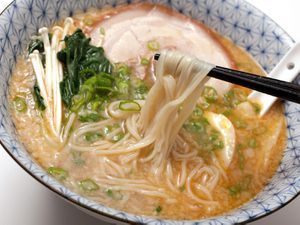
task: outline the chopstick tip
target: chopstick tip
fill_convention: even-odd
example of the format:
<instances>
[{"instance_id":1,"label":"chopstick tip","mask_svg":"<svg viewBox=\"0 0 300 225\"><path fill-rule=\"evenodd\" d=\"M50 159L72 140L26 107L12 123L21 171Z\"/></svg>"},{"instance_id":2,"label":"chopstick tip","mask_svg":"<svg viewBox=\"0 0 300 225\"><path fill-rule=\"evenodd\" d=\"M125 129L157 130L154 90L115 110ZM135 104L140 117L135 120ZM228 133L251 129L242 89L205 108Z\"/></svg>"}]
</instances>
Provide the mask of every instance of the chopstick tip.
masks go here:
<instances>
[{"instance_id":1,"label":"chopstick tip","mask_svg":"<svg viewBox=\"0 0 300 225\"><path fill-rule=\"evenodd\" d=\"M154 60L158 60L160 56L159 52L158 54L157 52L154 56Z\"/></svg>"}]
</instances>

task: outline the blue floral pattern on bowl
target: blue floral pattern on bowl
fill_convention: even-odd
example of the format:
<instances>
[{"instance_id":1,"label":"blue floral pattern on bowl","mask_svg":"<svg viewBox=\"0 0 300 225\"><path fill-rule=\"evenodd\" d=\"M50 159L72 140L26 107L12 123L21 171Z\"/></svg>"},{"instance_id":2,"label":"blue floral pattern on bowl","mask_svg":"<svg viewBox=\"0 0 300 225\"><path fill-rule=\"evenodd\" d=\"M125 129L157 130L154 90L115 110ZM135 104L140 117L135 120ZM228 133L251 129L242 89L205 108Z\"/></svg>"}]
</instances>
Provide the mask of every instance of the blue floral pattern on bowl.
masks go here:
<instances>
[{"instance_id":1,"label":"blue floral pattern on bowl","mask_svg":"<svg viewBox=\"0 0 300 225\"><path fill-rule=\"evenodd\" d=\"M139 216L119 211L105 206L82 197L66 188L51 177L38 165L32 160L18 139L14 126L11 120L7 98L9 80L18 55L26 45L31 35L35 34L40 27L50 25L54 22L65 17L70 16L77 12L85 11L92 7L96 8L113 7L122 4L128 4L141 1L137 0L34 0L16 0L0 15L0 137L2 144L9 154L30 174L50 189L68 200L93 212L124 221L157 225L164 224L184 225L199 224L230 224L251 221L268 214L286 204L299 194L300 188L300 106L289 102L284 102L286 113L288 142L283 159L276 173L269 184L253 200L242 206L223 215L199 221L185 221L159 220L154 218ZM264 14L243 0L151 0L149 2L166 5L184 14L202 22L230 39L236 44L247 50L267 72L271 70L292 45L293 41L280 27Z\"/></svg>"}]
</instances>

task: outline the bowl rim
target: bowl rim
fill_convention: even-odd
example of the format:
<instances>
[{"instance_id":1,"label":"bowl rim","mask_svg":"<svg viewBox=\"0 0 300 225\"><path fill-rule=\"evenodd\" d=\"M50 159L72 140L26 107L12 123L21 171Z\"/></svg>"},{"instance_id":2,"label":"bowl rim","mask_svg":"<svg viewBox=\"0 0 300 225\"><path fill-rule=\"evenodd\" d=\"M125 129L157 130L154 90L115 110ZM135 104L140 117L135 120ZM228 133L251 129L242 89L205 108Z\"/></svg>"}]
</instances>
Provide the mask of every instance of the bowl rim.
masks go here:
<instances>
[{"instance_id":1,"label":"bowl rim","mask_svg":"<svg viewBox=\"0 0 300 225\"><path fill-rule=\"evenodd\" d=\"M136 222L118 217L106 212L100 211L81 202L71 198L54 188L46 182L41 179L40 177L33 173L24 165L18 160L16 156L13 155L0 138L0 144L9 156L29 175L53 193L60 197L64 200L68 202L73 204L74 206L79 207L78 206L89 211L96 214L110 218L116 220L120 222L124 222L130 224L144 224L142 223ZM251 223L258 220L268 216L274 213L283 208L297 198L300 194L300 189L294 196L287 201L272 210L253 218L250 218L244 221L236 223L234 224L244 224ZM289 37L292 43L295 43L295 40L289 35L287 31L283 28L275 21L265 13L261 10L246 0L239 0L244 3L249 5L259 12L266 16L266 17L276 25L276 27L280 28L287 37ZM12 0L1 12L0 10L0 16L7 10L16 3L16 0ZM224 215L222 214L202 219L199 219L199 223L208 219L214 219L218 217L222 217ZM130 213L122 210L118 210L119 212L123 212L126 214L136 215L137 214ZM155 218L159 220L168 222L171 219L163 219ZM154 218L150 216L137 215L146 218ZM174 221L195 221L193 220L176 220ZM234 208L228 211L229 212L238 208ZM272 177L274 176L277 171L276 170ZM246 204L248 201L242 204L242 205ZM34 163L39 166L35 161ZM103 205L106 207L111 208L107 206ZM262 190L257 194L255 195L259 194ZM83 198L87 197L82 196ZM267 183L265 186L269 184Z\"/></svg>"}]
</instances>

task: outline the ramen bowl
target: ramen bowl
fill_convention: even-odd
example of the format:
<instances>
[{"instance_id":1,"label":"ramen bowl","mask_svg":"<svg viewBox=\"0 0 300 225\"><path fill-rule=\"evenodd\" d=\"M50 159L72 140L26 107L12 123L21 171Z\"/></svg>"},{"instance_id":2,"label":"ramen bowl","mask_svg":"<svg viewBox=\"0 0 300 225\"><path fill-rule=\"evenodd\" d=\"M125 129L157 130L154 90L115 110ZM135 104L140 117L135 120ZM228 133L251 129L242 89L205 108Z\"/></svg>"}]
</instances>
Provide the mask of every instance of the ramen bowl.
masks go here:
<instances>
[{"instance_id":1,"label":"ramen bowl","mask_svg":"<svg viewBox=\"0 0 300 225\"><path fill-rule=\"evenodd\" d=\"M111 0L103 1L91 0L87 1L79 0L45 0L16 0L0 15L0 106L0 135L1 143L10 156L27 172L50 190L89 213L93 214L102 219L112 221L116 223L153 224L231 224L249 222L270 214L288 203L297 196L300 190L300 106L289 102L284 102L285 112L287 123L287 143L282 160L275 174L270 181L258 195L250 201L236 209L230 211L225 214L202 220L165 220L122 212L85 198L71 191L58 182L36 163L32 159L18 138L9 110L8 95L9 81L18 56L26 46L31 36L35 34L41 26L49 26L56 21L79 12L84 12L91 8L109 8L124 4L136 3L140 1L125 1ZM241 0L220 0L210 1L202 0L194 1L168 0L159 1L155 0L147 2L162 4L203 23L231 40L237 45L246 50L260 65L267 73L277 64L293 43L292 38L274 22L263 13L246 2Z\"/></svg>"}]
</instances>

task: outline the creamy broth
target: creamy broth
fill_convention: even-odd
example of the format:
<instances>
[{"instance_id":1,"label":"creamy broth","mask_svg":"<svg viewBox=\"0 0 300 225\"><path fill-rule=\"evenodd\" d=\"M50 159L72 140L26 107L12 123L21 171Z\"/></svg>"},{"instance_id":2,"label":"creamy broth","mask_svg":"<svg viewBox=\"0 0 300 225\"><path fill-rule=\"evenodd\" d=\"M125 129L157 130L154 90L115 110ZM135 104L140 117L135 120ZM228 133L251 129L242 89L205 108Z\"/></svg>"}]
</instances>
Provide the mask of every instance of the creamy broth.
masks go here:
<instances>
[{"instance_id":1,"label":"creamy broth","mask_svg":"<svg viewBox=\"0 0 300 225\"><path fill-rule=\"evenodd\" d=\"M186 182L172 190L168 184L164 173L158 181L151 171L151 166L149 162L143 163L135 159L124 164L119 154L103 155L93 151L80 152L73 149L65 143L59 143L46 136L48 126L44 123L45 113L37 109L33 93L33 88L36 78L26 50L23 55L19 56L10 81L10 89L9 99L11 103L11 113L20 139L35 161L59 179L65 186L78 193L105 205L132 213L170 219L200 219L224 213L239 206L252 198L266 185L278 166L286 143L286 125L281 103L277 102L263 118L259 118L257 113L259 106L255 103L246 102L246 97L250 90L237 86L230 86L219 93L216 85L217 94L209 89L203 89L208 92L202 94L195 109L179 133L189 144L191 148L197 151L197 155L209 169L191 180L192 190L198 190L196 185L203 185L210 195L199 191L195 193L203 202L196 201L188 193ZM250 72L263 75L263 71L249 55L230 41L200 24L166 8L159 6L154 9L160 13L185 21L197 27L210 38L224 56L220 63L231 67ZM87 34L93 37L92 43L96 44L99 40L95 36L95 29L105 37L105 32L110 28L100 29L120 13L136 9L147 11L153 10L153 5L143 4L141 5L128 6L102 11L92 10L86 13L74 16L74 24L71 28L72 34L78 26ZM203 117L203 112L212 112L225 115L233 124L235 132L235 145L233 157L228 167L219 169L220 164L213 161L212 156L222 150L224 144L220 135ZM131 70L130 79L142 78L144 85L150 89L154 82L153 68L155 63L150 59L154 52L146 48L140 54L148 60L144 63L140 63L141 58L123 61ZM82 141L79 136L77 142L93 144L104 136L124 128L119 123L115 122L103 127L107 130L85 134ZM178 180L176 176L181 171L182 163L171 158L175 184ZM70 130L70 135L83 124L81 115L77 115ZM205 186L214 176L209 173L218 170L218 182L211 188ZM64 106L62 122L64 128L70 117L70 111ZM196 162L188 161L186 165L187 174L200 165ZM142 158L151 152L151 147L132 158ZM110 52L108 59L115 63L119 63L117 56ZM25 99L27 107L17 110L24 102L16 102L17 98ZM205 126L206 131L202 134L196 125L199 119L199 126ZM115 134L115 144L124 137L119 135L120 131ZM159 50L165 47L163 40L158 38ZM63 22L56 24L62 26ZM121 96L116 100L122 100Z\"/></svg>"}]
</instances>

